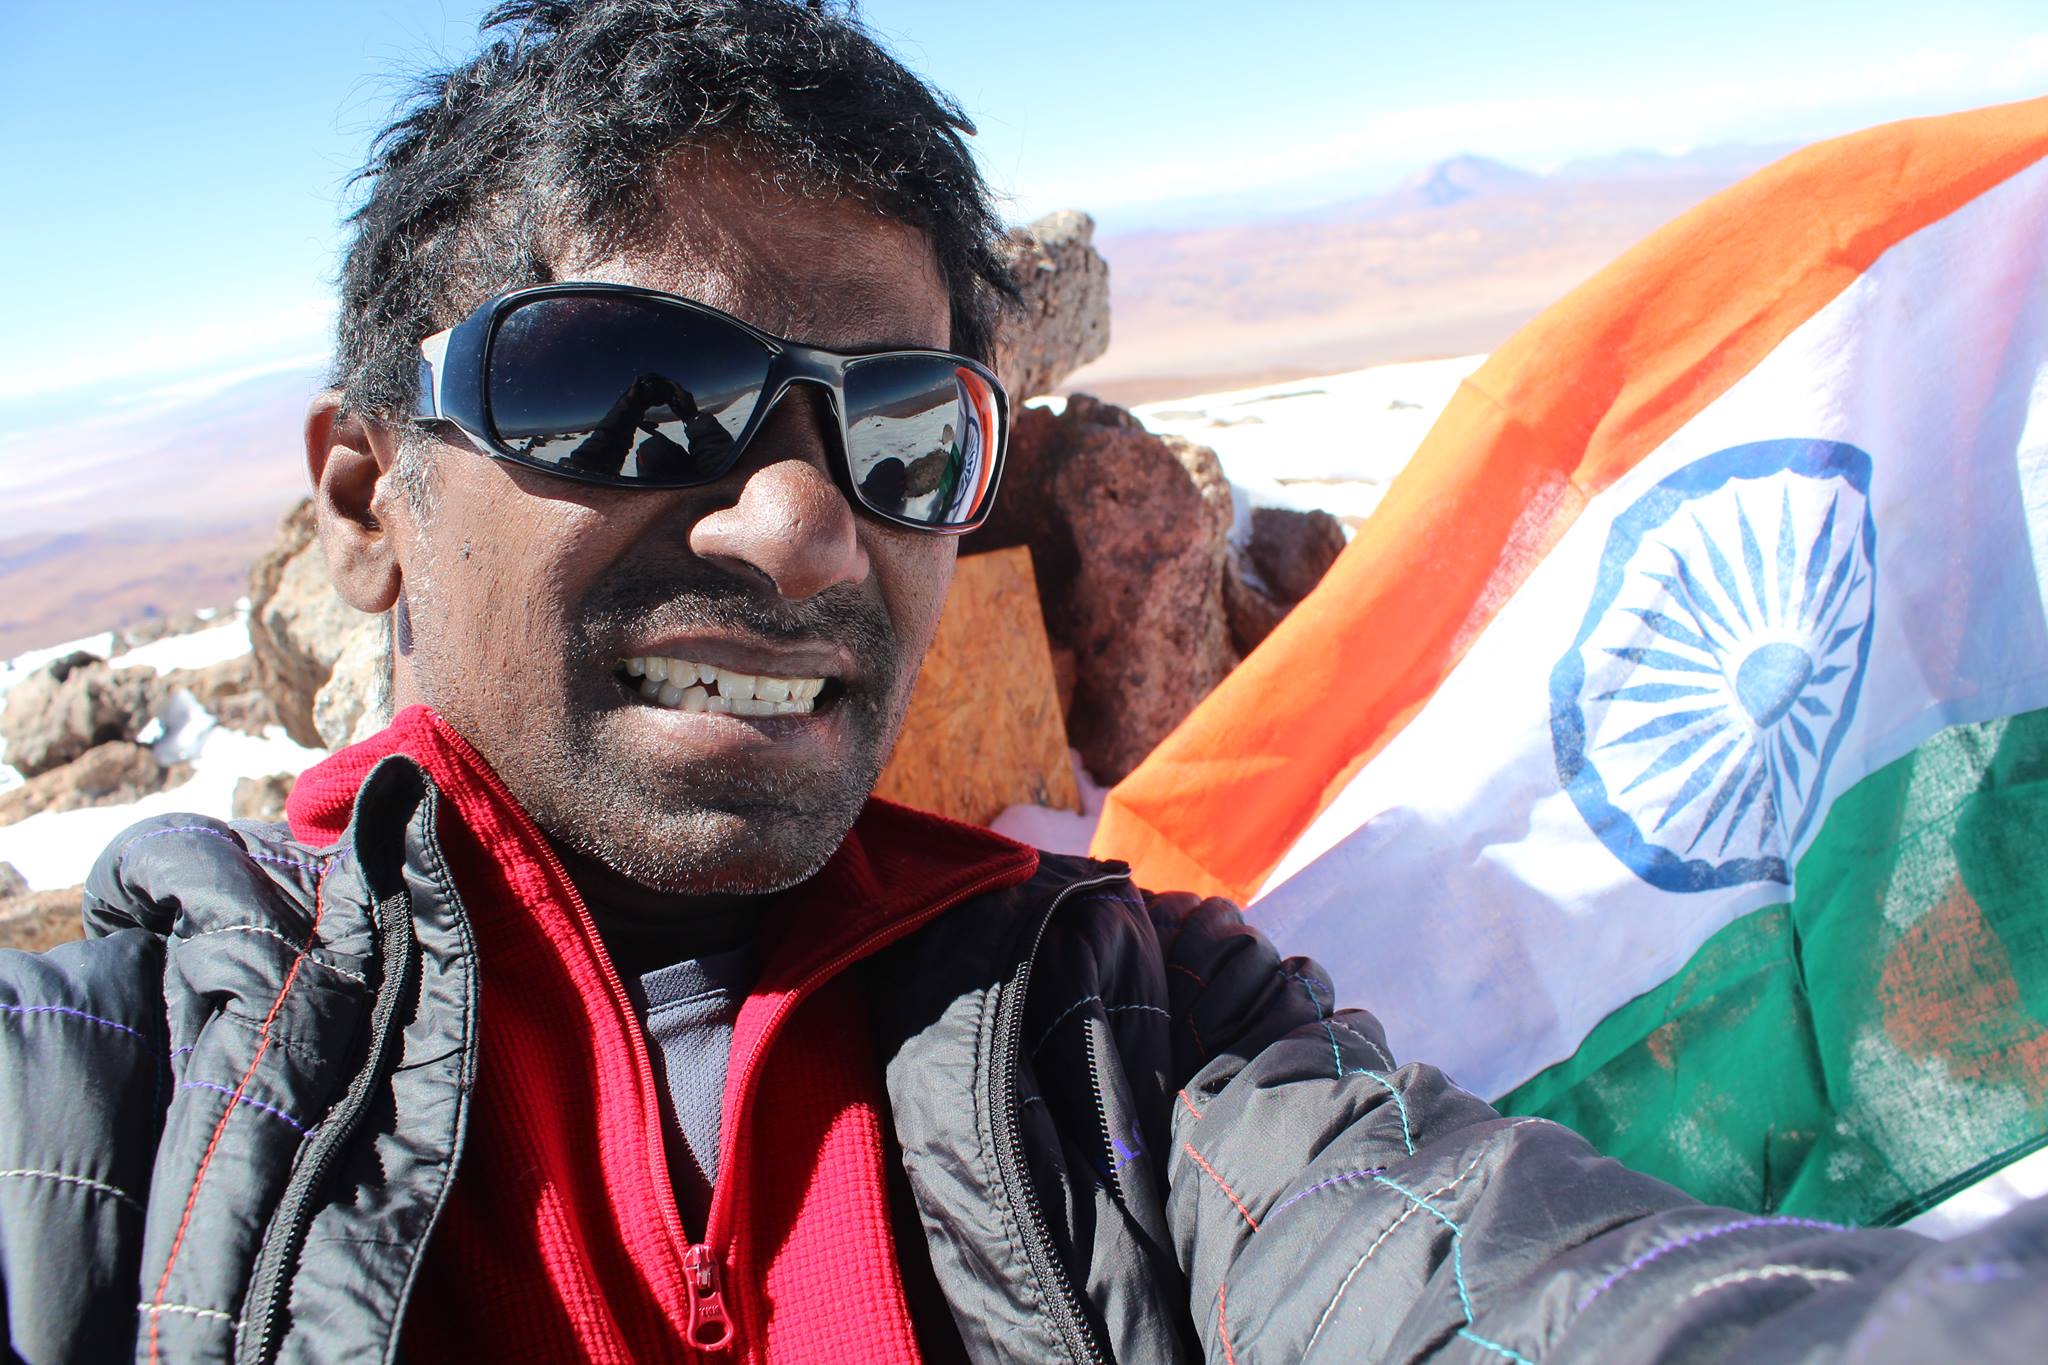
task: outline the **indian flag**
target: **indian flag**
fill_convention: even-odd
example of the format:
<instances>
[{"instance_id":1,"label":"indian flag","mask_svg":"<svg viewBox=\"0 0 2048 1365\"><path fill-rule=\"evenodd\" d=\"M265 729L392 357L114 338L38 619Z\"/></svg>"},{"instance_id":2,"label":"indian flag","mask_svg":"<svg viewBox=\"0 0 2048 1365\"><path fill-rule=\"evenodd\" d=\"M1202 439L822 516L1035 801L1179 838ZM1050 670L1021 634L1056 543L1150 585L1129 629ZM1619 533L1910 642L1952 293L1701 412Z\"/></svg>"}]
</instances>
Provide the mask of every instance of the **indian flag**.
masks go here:
<instances>
[{"instance_id":1,"label":"indian flag","mask_svg":"<svg viewBox=\"0 0 2048 1365\"><path fill-rule=\"evenodd\" d=\"M1405 1057L1431 1061L1510 1111L1559 1119L1615 1157L1717 1203L1846 1221L1958 1226L2047 1181L2048 1086L2048 99L1877 129L1801 151L1662 229L1523 330L1472 376L1321 587L1110 798L1094 851L1131 860L1144 884L1232 895L1280 946L1327 963L1348 1000L1376 1011Z\"/></svg>"}]
</instances>

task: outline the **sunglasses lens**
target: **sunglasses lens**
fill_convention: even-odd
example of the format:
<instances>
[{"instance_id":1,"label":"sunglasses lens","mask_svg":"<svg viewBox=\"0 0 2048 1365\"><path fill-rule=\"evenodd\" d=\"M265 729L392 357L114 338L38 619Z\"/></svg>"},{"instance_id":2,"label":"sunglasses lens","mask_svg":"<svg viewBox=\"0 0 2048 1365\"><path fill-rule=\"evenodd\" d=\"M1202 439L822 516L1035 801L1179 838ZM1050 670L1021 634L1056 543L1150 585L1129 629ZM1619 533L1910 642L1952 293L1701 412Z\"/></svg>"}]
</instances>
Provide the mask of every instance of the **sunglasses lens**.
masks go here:
<instances>
[{"instance_id":1,"label":"sunglasses lens","mask_svg":"<svg viewBox=\"0 0 2048 1365\"><path fill-rule=\"evenodd\" d=\"M991 385L977 372L946 357L916 354L879 356L849 363L844 380L850 475L859 497L872 509L887 516L925 526L946 527L971 524L987 504L1002 438L1000 410Z\"/></svg>"},{"instance_id":2,"label":"sunglasses lens","mask_svg":"<svg viewBox=\"0 0 2048 1365\"><path fill-rule=\"evenodd\" d=\"M765 347L746 333L716 318L653 300L621 296L567 294L538 297L503 315L490 345L486 388L492 429L500 442L525 460L577 472L663 486L684 486L718 479L732 463L733 444L759 400L771 357Z\"/></svg>"}]
</instances>

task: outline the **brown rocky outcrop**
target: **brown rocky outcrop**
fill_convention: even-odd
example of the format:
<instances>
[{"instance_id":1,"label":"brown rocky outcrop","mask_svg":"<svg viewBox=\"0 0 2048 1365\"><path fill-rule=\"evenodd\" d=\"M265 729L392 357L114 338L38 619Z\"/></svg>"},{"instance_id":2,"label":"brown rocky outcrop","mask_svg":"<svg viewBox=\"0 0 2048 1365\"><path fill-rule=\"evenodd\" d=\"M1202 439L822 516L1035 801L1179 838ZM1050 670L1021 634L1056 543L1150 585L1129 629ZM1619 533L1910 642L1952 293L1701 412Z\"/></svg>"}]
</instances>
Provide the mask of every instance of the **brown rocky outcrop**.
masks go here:
<instances>
[{"instance_id":1,"label":"brown rocky outcrop","mask_svg":"<svg viewBox=\"0 0 2048 1365\"><path fill-rule=\"evenodd\" d=\"M184 688L221 725L260 737L266 726L280 724L276 706L260 685L254 654L246 654L197 669L178 669L164 675L163 681L167 689Z\"/></svg>"},{"instance_id":2,"label":"brown rocky outcrop","mask_svg":"<svg viewBox=\"0 0 2048 1365\"><path fill-rule=\"evenodd\" d=\"M1250 534L1245 545L1232 547L1229 573L1225 581L1225 601L1233 643L1242 655L1259 645L1287 613L1316 586L1346 545L1342 522L1325 511L1261 507L1252 510Z\"/></svg>"},{"instance_id":3,"label":"brown rocky outcrop","mask_svg":"<svg viewBox=\"0 0 2048 1365\"><path fill-rule=\"evenodd\" d=\"M1057 646L1073 650L1075 679L1068 735L1097 779L1112 783L1128 773L1237 663L1225 612L1224 586L1232 510L1230 488L1213 451L1184 440L1151 434L1127 411L1075 394L1059 417L1035 408L1022 413L995 516L969 548L1022 544L1031 548L1049 633Z\"/></svg>"},{"instance_id":4,"label":"brown rocky outcrop","mask_svg":"<svg viewBox=\"0 0 2048 1365\"><path fill-rule=\"evenodd\" d=\"M1231 545L1224 581L1224 603L1229 630L1234 647L1240 655L1247 655L1266 638L1291 609L1291 604L1278 601L1262 583L1243 547Z\"/></svg>"},{"instance_id":5,"label":"brown rocky outcrop","mask_svg":"<svg viewBox=\"0 0 2048 1365\"><path fill-rule=\"evenodd\" d=\"M321 745L335 750L368 737L388 721L389 673L384 633L375 618L364 618L365 625L352 633L329 676L314 698L313 714Z\"/></svg>"},{"instance_id":6,"label":"brown rocky outcrop","mask_svg":"<svg viewBox=\"0 0 2048 1365\"><path fill-rule=\"evenodd\" d=\"M1008 247L1010 263L1021 297L999 327L995 366L1014 405L1050 391L1076 369L1106 353L1110 336L1108 265L1091 244L1095 225L1086 213L1062 209L1010 233Z\"/></svg>"},{"instance_id":7,"label":"brown rocky outcrop","mask_svg":"<svg viewBox=\"0 0 2048 1365\"><path fill-rule=\"evenodd\" d=\"M83 937L81 910L82 886L67 889L38 891L24 889L15 894L0 896L0 948L39 952Z\"/></svg>"},{"instance_id":8,"label":"brown rocky outcrop","mask_svg":"<svg viewBox=\"0 0 2048 1365\"><path fill-rule=\"evenodd\" d=\"M6 760L28 778L69 763L97 745L114 740L132 740L157 713L167 693L159 676L148 668L114 669L94 656L74 654L49 664L11 689L4 712L0 712L0 733L6 740Z\"/></svg>"},{"instance_id":9,"label":"brown rocky outcrop","mask_svg":"<svg viewBox=\"0 0 2048 1365\"><path fill-rule=\"evenodd\" d=\"M238 778L232 793L230 819L253 820L274 823L283 822L285 802L297 779L291 773L280 773L257 777Z\"/></svg>"},{"instance_id":10,"label":"brown rocky outcrop","mask_svg":"<svg viewBox=\"0 0 2048 1365\"><path fill-rule=\"evenodd\" d=\"M124 740L116 740L93 747L71 761L29 777L23 785L0 795L0 825L10 824L36 814L128 803L189 779L193 768L187 763L164 766L147 747Z\"/></svg>"},{"instance_id":11,"label":"brown rocky outcrop","mask_svg":"<svg viewBox=\"0 0 2048 1365\"><path fill-rule=\"evenodd\" d=\"M1252 564L1277 599L1293 606L1312 591L1347 545L1342 522L1322 509L1303 511L1273 507L1253 508L1246 552Z\"/></svg>"},{"instance_id":12,"label":"brown rocky outcrop","mask_svg":"<svg viewBox=\"0 0 2048 1365\"><path fill-rule=\"evenodd\" d=\"M250 632L257 683L276 709L279 721L295 741L315 748L322 743L314 712L314 699L355 632L374 628L374 619L349 607L334 591L317 538L311 499L301 501L281 522L277 539L252 568L250 580Z\"/></svg>"}]
</instances>

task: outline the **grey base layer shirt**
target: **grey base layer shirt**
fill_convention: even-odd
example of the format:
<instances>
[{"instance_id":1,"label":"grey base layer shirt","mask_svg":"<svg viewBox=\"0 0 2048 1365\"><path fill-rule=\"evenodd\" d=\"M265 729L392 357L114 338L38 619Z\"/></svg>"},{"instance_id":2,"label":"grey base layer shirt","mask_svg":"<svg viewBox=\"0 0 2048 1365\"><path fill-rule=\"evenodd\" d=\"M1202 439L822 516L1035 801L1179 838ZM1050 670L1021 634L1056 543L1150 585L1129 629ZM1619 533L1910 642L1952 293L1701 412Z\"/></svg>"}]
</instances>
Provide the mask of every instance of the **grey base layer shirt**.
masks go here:
<instances>
[{"instance_id":1,"label":"grey base layer shirt","mask_svg":"<svg viewBox=\"0 0 2048 1365\"><path fill-rule=\"evenodd\" d=\"M629 995L645 1026L654 1076L663 1100L664 1140L679 1213L692 1239L702 1237L717 1173L723 1095L735 1019L758 970L756 944L747 944L623 975Z\"/></svg>"}]
</instances>

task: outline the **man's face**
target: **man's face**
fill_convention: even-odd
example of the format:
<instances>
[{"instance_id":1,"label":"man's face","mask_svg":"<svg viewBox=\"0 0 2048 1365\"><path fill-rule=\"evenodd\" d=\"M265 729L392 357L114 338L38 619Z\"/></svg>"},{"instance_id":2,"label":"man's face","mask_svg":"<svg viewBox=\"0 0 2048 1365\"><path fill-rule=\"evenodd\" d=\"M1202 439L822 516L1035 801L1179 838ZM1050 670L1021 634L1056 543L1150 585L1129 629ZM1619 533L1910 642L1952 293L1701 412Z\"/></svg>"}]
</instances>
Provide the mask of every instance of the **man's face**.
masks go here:
<instances>
[{"instance_id":1,"label":"man's face","mask_svg":"<svg viewBox=\"0 0 2048 1365\"><path fill-rule=\"evenodd\" d=\"M416 521L387 477L376 510L394 530L414 646L399 668L400 699L429 702L485 756L516 797L583 871L627 888L702 895L774 891L810 876L832 852L857 814L891 749L915 674L939 617L955 549L951 538L897 529L853 512L827 471L832 418L815 388L792 388L727 478L700 488L648 492L581 484L482 456L466 445L436 444L428 462L428 516ZM924 236L849 200L806 200L759 183L752 167L693 152L668 163L658 213L636 247L608 252L571 248L550 263L556 278L636 283L704 301L781 336L837 349L947 346L950 316L946 291ZM646 697L625 661L651 656L768 678L826 681L814 712L763 717L672 709Z\"/></svg>"}]
</instances>

